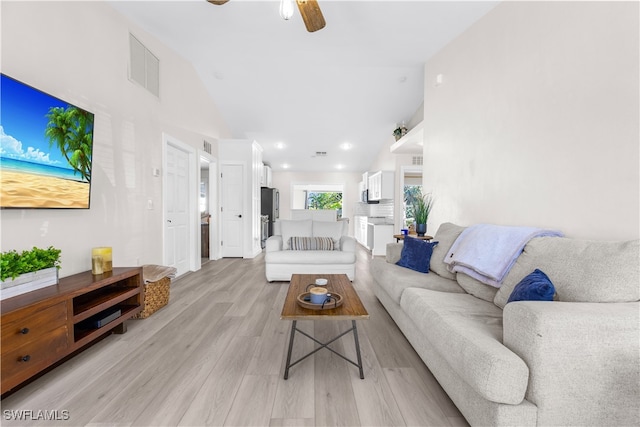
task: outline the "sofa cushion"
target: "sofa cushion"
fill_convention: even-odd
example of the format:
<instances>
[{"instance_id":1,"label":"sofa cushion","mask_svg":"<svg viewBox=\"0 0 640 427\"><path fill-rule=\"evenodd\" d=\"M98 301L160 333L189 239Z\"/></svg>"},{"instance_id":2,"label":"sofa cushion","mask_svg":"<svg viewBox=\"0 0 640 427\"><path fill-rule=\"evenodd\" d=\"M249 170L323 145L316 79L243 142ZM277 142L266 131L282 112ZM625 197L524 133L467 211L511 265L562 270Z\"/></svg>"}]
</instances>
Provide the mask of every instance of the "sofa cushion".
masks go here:
<instances>
[{"instance_id":1,"label":"sofa cushion","mask_svg":"<svg viewBox=\"0 0 640 427\"><path fill-rule=\"evenodd\" d=\"M447 293L415 288L409 288L404 291L400 304L405 313L423 333L431 346L441 355L446 358L452 369L470 386L483 397L496 403L517 404L522 403L527 388L529 371L527 366L522 359L502 344L502 311L493 304L479 299L469 294Z\"/></svg>"},{"instance_id":2,"label":"sofa cushion","mask_svg":"<svg viewBox=\"0 0 640 427\"><path fill-rule=\"evenodd\" d=\"M386 260L388 263L395 264L400 260L403 247L404 247L403 243L388 243L386 246Z\"/></svg>"},{"instance_id":3,"label":"sofa cushion","mask_svg":"<svg viewBox=\"0 0 640 427\"><path fill-rule=\"evenodd\" d=\"M442 223L438 229L434 237L434 241L438 241L439 245L434 249L430 266L430 269L440 276L455 280L455 273L448 271L447 266L444 262L445 257L452 245L465 228L451 223Z\"/></svg>"},{"instance_id":4,"label":"sofa cushion","mask_svg":"<svg viewBox=\"0 0 640 427\"><path fill-rule=\"evenodd\" d=\"M640 240L617 242L590 241L556 237L541 237L530 240L505 279L503 285L497 293L494 302L498 307L504 307L516 284L532 271L537 268L545 272L555 287L559 301L574 302L631 302L640 300L640 268L638 261L640 254Z\"/></svg>"},{"instance_id":5,"label":"sofa cushion","mask_svg":"<svg viewBox=\"0 0 640 427\"><path fill-rule=\"evenodd\" d=\"M489 302L493 302L498 289L492 286L483 283L478 280L467 275L463 273L456 273L456 279L458 283L466 292L479 298Z\"/></svg>"},{"instance_id":6,"label":"sofa cushion","mask_svg":"<svg viewBox=\"0 0 640 427\"><path fill-rule=\"evenodd\" d=\"M342 221L335 221L331 222L327 221L313 221L312 228L312 233L313 237L328 237L334 240L334 245L338 250L339 246L339 242L343 234L344 224Z\"/></svg>"},{"instance_id":7,"label":"sofa cushion","mask_svg":"<svg viewBox=\"0 0 640 427\"><path fill-rule=\"evenodd\" d=\"M334 250L334 240L330 237L291 237L289 242L289 246L290 250L319 250L330 251Z\"/></svg>"},{"instance_id":8,"label":"sofa cushion","mask_svg":"<svg viewBox=\"0 0 640 427\"><path fill-rule=\"evenodd\" d=\"M538 269L536 269L520 281L514 288L507 302L508 303L518 301L552 301L555 293L555 288L553 284L545 273Z\"/></svg>"},{"instance_id":9,"label":"sofa cushion","mask_svg":"<svg viewBox=\"0 0 640 427\"><path fill-rule=\"evenodd\" d=\"M281 220L280 224L283 240L283 250L289 250L290 237L312 237L312 220Z\"/></svg>"},{"instance_id":10,"label":"sofa cushion","mask_svg":"<svg viewBox=\"0 0 640 427\"><path fill-rule=\"evenodd\" d=\"M433 248L437 246L438 242L429 242L407 236L404 241L400 259L396 264L402 267L408 268L423 273L429 273L430 260L433 252Z\"/></svg>"},{"instance_id":11,"label":"sofa cushion","mask_svg":"<svg viewBox=\"0 0 640 427\"><path fill-rule=\"evenodd\" d=\"M265 256L265 262L272 264L312 264L316 265L337 264L351 264L355 263L356 257L354 252L336 251L324 251L316 250L296 251L289 250L285 251L266 252Z\"/></svg>"},{"instance_id":12,"label":"sofa cushion","mask_svg":"<svg viewBox=\"0 0 640 427\"><path fill-rule=\"evenodd\" d=\"M464 290L459 286L455 280L447 279L434 274L426 274L398 266L387 262L382 258L372 258L370 265L370 270L373 277L377 282L398 305L401 297L404 290L411 287L429 289L444 292L464 293Z\"/></svg>"}]
</instances>

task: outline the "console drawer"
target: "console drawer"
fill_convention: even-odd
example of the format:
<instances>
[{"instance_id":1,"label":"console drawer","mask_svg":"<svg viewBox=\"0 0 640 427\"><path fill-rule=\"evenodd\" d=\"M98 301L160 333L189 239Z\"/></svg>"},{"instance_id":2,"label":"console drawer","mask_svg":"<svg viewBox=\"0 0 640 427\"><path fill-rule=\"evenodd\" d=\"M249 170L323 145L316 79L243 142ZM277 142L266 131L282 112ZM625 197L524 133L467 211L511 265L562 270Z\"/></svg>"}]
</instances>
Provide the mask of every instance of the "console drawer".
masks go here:
<instances>
[{"instance_id":1,"label":"console drawer","mask_svg":"<svg viewBox=\"0 0 640 427\"><path fill-rule=\"evenodd\" d=\"M48 332L67 324L67 313L66 302L61 302L55 305L34 312L34 307L31 307L16 311L2 317L1 340L2 353L9 352L16 348L39 338Z\"/></svg>"},{"instance_id":2,"label":"console drawer","mask_svg":"<svg viewBox=\"0 0 640 427\"><path fill-rule=\"evenodd\" d=\"M68 341L68 330L66 324L43 335L36 341L32 341L14 349L3 348L1 364L2 389L3 393L18 384L27 379L58 360L67 353Z\"/></svg>"}]
</instances>

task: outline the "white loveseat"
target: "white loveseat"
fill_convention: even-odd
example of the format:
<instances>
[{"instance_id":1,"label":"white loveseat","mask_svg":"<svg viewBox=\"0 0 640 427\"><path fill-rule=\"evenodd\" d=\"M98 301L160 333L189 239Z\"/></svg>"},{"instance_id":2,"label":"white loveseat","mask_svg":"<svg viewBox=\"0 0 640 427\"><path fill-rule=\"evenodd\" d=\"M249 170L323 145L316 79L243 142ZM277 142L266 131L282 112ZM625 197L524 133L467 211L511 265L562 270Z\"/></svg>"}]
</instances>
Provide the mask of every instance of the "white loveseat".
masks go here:
<instances>
[{"instance_id":1,"label":"white loveseat","mask_svg":"<svg viewBox=\"0 0 640 427\"><path fill-rule=\"evenodd\" d=\"M348 221L320 221L308 219L306 220L279 220L274 223L274 235L267 239L265 250L266 277L268 281L290 281L292 274L346 274L351 281L355 276L355 239L347 235L348 231ZM319 237L332 238L334 250L290 250L290 242L292 237Z\"/></svg>"},{"instance_id":2,"label":"white loveseat","mask_svg":"<svg viewBox=\"0 0 640 427\"><path fill-rule=\"evenodd\" d=\"M640 425L640 338L639 241L617 242L594 242L558 237L542 237L531 239L498 290L461 273L450 273L443 261L449 249L464 228L448 223L441 226L433 239L440 243L433 249L429 274L421 273L395 265L401 255L402 244L391 243L387 247L387 257L373 259L371 266L375 294L442 386L471 425L500 426L592 425L597 426ZM545 272L555 286L558 301L522 301L507 303L512 290L519 281L536 268Z\"/></svg>"}]
</instances>

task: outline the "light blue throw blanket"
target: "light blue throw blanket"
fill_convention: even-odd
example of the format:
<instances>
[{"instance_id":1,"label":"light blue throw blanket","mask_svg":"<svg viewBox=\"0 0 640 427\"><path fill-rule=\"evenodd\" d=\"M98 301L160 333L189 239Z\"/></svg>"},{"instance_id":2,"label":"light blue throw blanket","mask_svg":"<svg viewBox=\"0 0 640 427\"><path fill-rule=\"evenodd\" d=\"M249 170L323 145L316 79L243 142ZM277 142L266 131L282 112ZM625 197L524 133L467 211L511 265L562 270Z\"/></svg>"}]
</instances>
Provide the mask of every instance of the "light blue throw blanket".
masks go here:
<instances>
[{"instance_id":1,"label":"light blue throw blanket","mask_svg":"<svg viewBox=\"0 0 640 427\"><path fill-rule=\"evenodd\" d=\"M562 236L562 232L532 227L525 227L503 226L488 224L478 224L466 228L455 241L446 256L444 261L448 266L448 270L452 272L461 272L486 284L499 288L502 282L529 240L535 237L550 236Z\"/></svg>"}]
</instances>

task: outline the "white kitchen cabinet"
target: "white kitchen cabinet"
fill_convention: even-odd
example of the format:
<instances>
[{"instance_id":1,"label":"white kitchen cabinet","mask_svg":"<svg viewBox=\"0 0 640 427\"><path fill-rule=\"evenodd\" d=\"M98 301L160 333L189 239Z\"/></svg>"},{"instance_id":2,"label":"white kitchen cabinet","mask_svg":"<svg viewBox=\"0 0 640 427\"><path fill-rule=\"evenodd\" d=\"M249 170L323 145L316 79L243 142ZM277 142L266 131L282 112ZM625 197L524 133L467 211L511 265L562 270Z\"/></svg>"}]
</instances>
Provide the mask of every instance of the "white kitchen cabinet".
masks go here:
<instances>
[{"instance_id":1,"label":"white kitchen cabinet","mask_svg":"<svg viewBox=\"0 0 640 427\"><path fill-rule=\"evenodd\" d=\"M393 233L394 226L390 224L378 224L373 226L373 234L371 251L373 256L382 256L386 255L386 244L394 242Z\"/></svg>"},{"instance_id":2,"label":"white kitchen cabinet","mask_svg":"<svg viewBox=\"0 0 640 427\"><path fill-rule=\"evenodd\" d=\"M393 234L393 230L394 226L391 224L379 224L365 216L354 216L355 237L357 242L367 249L371 251L372 255L386 255L386 244L394 241Z\"/></svg>"},{"instance_id":3,"label":"white kitchen cabinet","mask_svg":"<svg viewBox=\"0 0 640 427\"><path fill-rule=\"evenodd\" d=\"M394 172L390 171L379 171L370 175L368 179L369 200L393 200L394 196Z\"/></svg>"},{"instance_id":4,"label":"white kitchen cabinet","mask_svg":"<svg viewBox=\"0 0 640 427\"><path fill-rule=\"evenodd\" d=\"M366 247L370 250L372 250L374 246L375 227L377 227L375 225L371 223L367 223L367 242Z\"/></svg>"},{"instance_id":5,"label":"white kitchen cabinet","mask_svg":"<svg viewBox=\"0 0 640 427\"><path fill-rule=\"evenodd\" d=\"M364 191L368 189L368 182L369 174L368 172L364 172L362 175L362 180L363 186L362 191Z\"/></svg>"},{"instance_id":6,"label":"white kitchen cabinet","mask_svg":"<svg viewBox=\"0 0 640 427\"><path fill-rule=\"evenodd\" d=\"M357 242L364 246L368 248L367 243L367 216L354 216L354 235Z\"/></svg>"},{"instance_id":7,"label":"white kitchen cabinet","mask_svg":"<svg viewBox=\"0 0 640 427\"><path fill-rule=\"evenodd\" d=\"M261 186L263 187L267 187L271 188L272 186L272 168L268 165L263 165L262 175L261 180Z\"/></svg>"}]
</instances>

